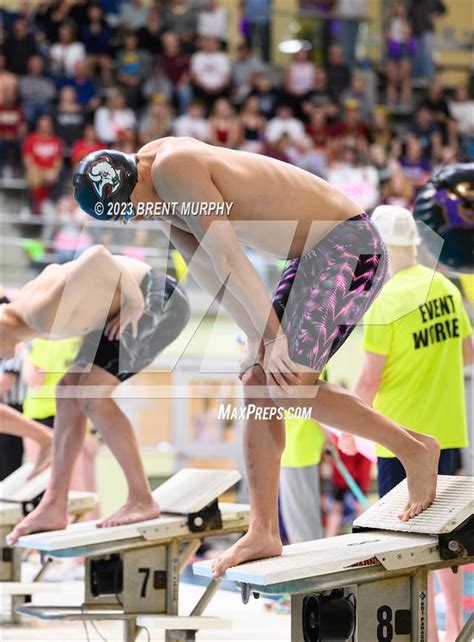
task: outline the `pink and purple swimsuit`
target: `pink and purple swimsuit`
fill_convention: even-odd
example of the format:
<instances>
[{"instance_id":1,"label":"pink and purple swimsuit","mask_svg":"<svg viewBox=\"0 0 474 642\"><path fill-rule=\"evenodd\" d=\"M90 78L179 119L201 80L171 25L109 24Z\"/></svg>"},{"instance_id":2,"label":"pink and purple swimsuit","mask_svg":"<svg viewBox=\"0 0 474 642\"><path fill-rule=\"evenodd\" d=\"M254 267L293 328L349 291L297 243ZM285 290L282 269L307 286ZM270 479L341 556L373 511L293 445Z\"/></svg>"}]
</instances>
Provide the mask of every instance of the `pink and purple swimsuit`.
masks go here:
<instances>
[{"instance_id":1,"label":"pink and purple swimsuit","mask_svg":"<svg viewBox=\"0 0 474 642\"><path fill-rule=\"evenodd\" d=\"M320 373L327 362L343 344L379 293L385 281L387 270L387 255L385 246L375 226L365 213L338 224L311 250L299 258L291 259L283 272L273 297L273 306L279 318L288 340L290 357L297 363L307 366Z\"/></svg>"}]
</instances>

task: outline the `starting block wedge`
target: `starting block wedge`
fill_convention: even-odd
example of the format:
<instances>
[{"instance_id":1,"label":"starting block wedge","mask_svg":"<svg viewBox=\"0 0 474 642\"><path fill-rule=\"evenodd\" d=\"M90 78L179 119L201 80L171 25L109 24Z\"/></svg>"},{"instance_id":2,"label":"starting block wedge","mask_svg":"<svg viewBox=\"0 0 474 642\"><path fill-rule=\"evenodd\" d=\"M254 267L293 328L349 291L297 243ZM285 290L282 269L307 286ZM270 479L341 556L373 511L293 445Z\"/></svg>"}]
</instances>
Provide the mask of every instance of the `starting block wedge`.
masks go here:
<instances>
[{"instance_id":1,"label":"starting block wedge","mask_svg":"<svg viewBox=\"0 0 474 642\"><path fill-rule=\"evenodd\" d=\"M408 498L406 480L399 485L355 520L352 534L287 546L280 557L245 563L227 570L223 578L240 584L244 603L253 595L291 593L292 642L320 642L351 639L355 642L386 640L387 631L392 642L427 642L427 571L450 567L455 571L460 566L474 562L474 477L438 476L437 500L425 512L406 523L397 520ZM211 577L211 560L193 565L196 575Z\"/></svg>"},{"instance_id":2,"label":"starting block wedge","mask_svg":"<svg viewBox=\"0 0 474 642\"><path fill-rule=\"evenodd\" d=\"M209 537L247 532L249 520L249 509L247 505L220 503L218 497L240 481L241 477L237 471L183 469L152 493L163 511L159 518L129 525L98 529L95 522L76 523L63 530L25 536L17 542L17 547L38 549L52 558L73 557L85 557L86 563L84 601L81 607L63 607L28 605L19 608L18 613L44 619L67 620L121 620L124 624L124 642L135 642L145 621L166 630L167 640L194 640L197 631L202 628L228 628L230 622L218 618L200 617L217 590L219 583L211 580L200 599L188 616L178 615L180 575L203 541Z\"/></svg>"},{"instance_id":3,"label":"starting block wedge","mask_svg":"<svg viewBox=\"0 0 474 642\"><path fill-rule=\"evenodd\" d=\"M0 484L0 590L3 595L8 595L12 597L11 619L17 621L15 610L21 605L30 600L33 593L44 592L50 592L54 586L40 581L46 571L49 564L47 559L41 566L33 581L23 582L21 576L22 550L7 545L6 536L15 526L38 505L48 484L50 473L50 468L29 480L29 476L35 466L31 463L27 463L15 471ZM86 514L96 506L98 499L96 494L86 492L70 491L68 499L68 512L76 522L80 521Z\"/></svg>"}]
</instances>

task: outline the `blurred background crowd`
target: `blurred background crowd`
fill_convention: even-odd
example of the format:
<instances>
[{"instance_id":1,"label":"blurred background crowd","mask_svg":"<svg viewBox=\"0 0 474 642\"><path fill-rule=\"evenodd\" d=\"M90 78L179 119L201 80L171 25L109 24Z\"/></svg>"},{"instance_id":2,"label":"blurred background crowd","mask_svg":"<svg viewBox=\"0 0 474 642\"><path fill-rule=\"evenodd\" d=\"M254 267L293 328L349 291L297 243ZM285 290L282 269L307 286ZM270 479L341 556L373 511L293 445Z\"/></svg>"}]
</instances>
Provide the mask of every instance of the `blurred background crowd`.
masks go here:
<instances>
[{"instance_id":1,"label":"blurred background crowd","mask_svg":"<svg viewBox=\"0 0 474 642\"><path fill-rule=\"evenodd\" d=\"M267 155L298 166L335 184L369 212L382 203L411 208L417 193L439 166L474 159L474 91L472 1L466 0L3 0L0 14L0 194L2 205L2 282L14 290L51 262L67 262L95 243L103 243L111 252L144 260L156 268L184 277L187 267L150 220L137 225L113 226L85 217L72 198L71 172L88 152L110 147L132 154L148 142L165 136L189 136L215 145ZM144 451L160 442L177 449L190 465L216 466L215 460L226 457L231 467L241 468L238 428L217 421L217 402L236 400L234 375L206 380L199 399L188 403L157 400L153 407L139 399L127 406ZM56 410L53 401L31 409L38 387L56 385L70 358L70 345L52 341L47 364L40 362L38 345L24 353L8 374L15 383L1 401L28 413L28 417L51 425ZM363 508L325 453L325 436L315 442L313 424L296 434L316 467L322 455L321 480L330 480L337 492L330 496L328 483L321 488L326 535L336 535ZM223 329L211 355L224 371L238 354L237 341L231 341L235 329L220 318ZM352 388L361 352L357 343L332 367L331 379ZM98 483L103 506L115 505L117 484L110 478L111 462L104 452L99 454ZM165 382L191 386L202 381L197 361L202 345ZM365 494L374 480L369 461L360 454L342 459ZM252 253L252 261L270 291L284 264ZM98 446L91 434L79 472L95 488L94 462ZM190 278L187 287L194 315L206 314L210 306ZM12 464L11 452L0 448L0 470ZM472 416L472 381L467 381L468 416ZM54 369L55 379L40 378L40 369ZM469 606L472 598L472 572L469 578Z\"/></svg>"},{"instance_id":2,"label":"blurred background crowd","mask_svg":"<svg viewBox=\"0 0 474 642\"><path fill-rule=\"evenodd\" d=\"M0 184L6 197L5 211L34 227L24 227L22 245L33 265L68 260L93 242L126 245L125 251L145 259L156 243L145 227L122 243L120 232L98 228L87 234L82 231L82 218L70 196L71 170L86 153L108 146L132 153L151 140L170 135L189 136L217 145L268 155L299 166L341 188L369 212L380 203L411 205L416 192L438 165L474 157L474 75L467 67L454 83L442 83L436 68L436 24L449 12L449 3L438 0L380 0L375 20L371 0L219 0L49 0L36 2L5 3L1 15L0 96ZM275 22L278 16L280 28L276 39ZM472 34L461 34L469 42Z\"/></svg>"}]
</instances>

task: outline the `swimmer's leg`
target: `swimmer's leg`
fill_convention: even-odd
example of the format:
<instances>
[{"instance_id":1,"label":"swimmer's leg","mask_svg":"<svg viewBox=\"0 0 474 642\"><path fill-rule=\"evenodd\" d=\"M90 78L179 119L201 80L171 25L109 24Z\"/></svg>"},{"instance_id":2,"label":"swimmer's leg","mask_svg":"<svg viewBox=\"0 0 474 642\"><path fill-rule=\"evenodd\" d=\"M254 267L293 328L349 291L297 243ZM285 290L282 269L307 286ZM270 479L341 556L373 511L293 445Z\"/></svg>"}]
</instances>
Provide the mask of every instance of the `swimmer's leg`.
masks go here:
<instances>
[{"instance_id":1,"label":"swimmer's leg","mask_svg":"<svg viewBox=\"0 0 474 642\"><path fill-rule=\"evenodd\" d=\"M274 404L283 407L311 407L312 419L339 429L380 443L395 453L402 462L407 472L409 499L405 512L399 517L405 520L418 514L428 507L435 498L439 449L436 440L410 432L379 414L353 393L339 386L319 381L319 373L299 372L303 392L298 396L298 388L290 399L274 395ZM245 450L251 509L251 521L248 533L232 547L213 562L214 577L220 577L228 568L249 560L280 555L282 549L278 527L278 490L280 459L284 446L284 423L276 419L267 421L251 419L247 422L245 436ZM264 375L257 365L250 375L242 377L246 386L263 385ZM254 402L268 405L272 403L269 399ZM251 396L251 387L245 393Z\"/></svg>"},{"instance_id":2,"label":"swimmer's leg","mask_svg":"<svg viewBox=\"0 0 474 642\"><path fill-rule=\"evenodd\" d=\"M244 448L248 484L249 488L251 513L249 530L246 535L214 561L213 568L214 577L220 577L228 568L249 560L277 556L282 553L282 543L280 538L278 518L278 499L281 456L285 445L285 430L283 420L275 418L264 420L250 416L245 425ZM265 376L260 366L255 366L242 376L245 394L246 406L252 403L263 409L269 406L275 407L270 397L261 398L251 389L255 386L265 388Z\"/></svg>"},{"instance_id":3,"label":"swimmer's leg","mask_svg":"<svg viewBox=\"0 0 474 642\"><path fill-rule=\"evenodd\" d=\"M298 389L295 390L295 398L274 397L275 402L284 406L303 407L310 406L312 410L311 417L319 422L348 433L369 439L386 447L398 457L406 470L409 495L409 499L404 511L399 517L404 521L417 515L430 506L435 498L439 455L440 451L438 442L434 438L407 430L379 413L352 392L334 384L318 380L318 374L300 373L301 383L308 390L317 385L313 395L298 399Z\"/></svg>"},{"instance_id":4,"label":"swimmer's leg","mask_svg":"<svg viewBox=\"0 0 474 642\"><path fill-rule=\"evenodd\" d=\"M69 490L74 467L84 442L86 431L86 417L75 398L71 397L64 398L58 393L57 400L53 447L52 470L50 480L44 496L37 508L21 521L9 535L8 540L13 544L19 537L31 533L64 529L68 521L67 507ZM58 392L64 387L76 387L79 381L80 373L67 372L58 383Z\"/></svg>"},{"instance_id":5,"label":"swimmer's leg","mask_svg":"<svg viewBox=\"0 0 474 642\"><path fill-rule=\"evenodd\" d=\"M128 485L128 497L125 505L111 516L101 521L97 526L102 527L114 526L152 519L159 516L159 508L153 499L149 483L146 476L140 454L134 430L129 420L116 403L108 394L97 398L87 398L87 391L83 398L80 391L82 387L108 387L111 391L120 383L119 379L98 366L93 365L90 372L81 374L78 390L78 402L83 411L91 420L94 426L101 434L105 442L117 460L123 471Z\"/></svg>"}]
</instances>

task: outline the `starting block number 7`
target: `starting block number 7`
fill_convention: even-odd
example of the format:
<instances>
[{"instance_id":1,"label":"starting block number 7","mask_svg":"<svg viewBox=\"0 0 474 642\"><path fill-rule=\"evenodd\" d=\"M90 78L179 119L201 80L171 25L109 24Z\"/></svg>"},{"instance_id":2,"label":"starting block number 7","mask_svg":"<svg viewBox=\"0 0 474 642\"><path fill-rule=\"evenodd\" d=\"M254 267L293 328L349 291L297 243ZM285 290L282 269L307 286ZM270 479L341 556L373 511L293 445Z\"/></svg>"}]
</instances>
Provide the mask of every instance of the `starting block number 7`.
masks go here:
<instances>
[{"instance_id":1,"label":"starting block number 7","mask_svg":"<svg viewBox=\"0 0 474 642\"><path fill-rule=\"evenodd\" d=\"M139 568L138 571L139 574L143 574L143 581L140 595L142 598L146 598L147 594L148 583L149 581L151 569L149 568Z\"/></svg>"}]
</instances>

